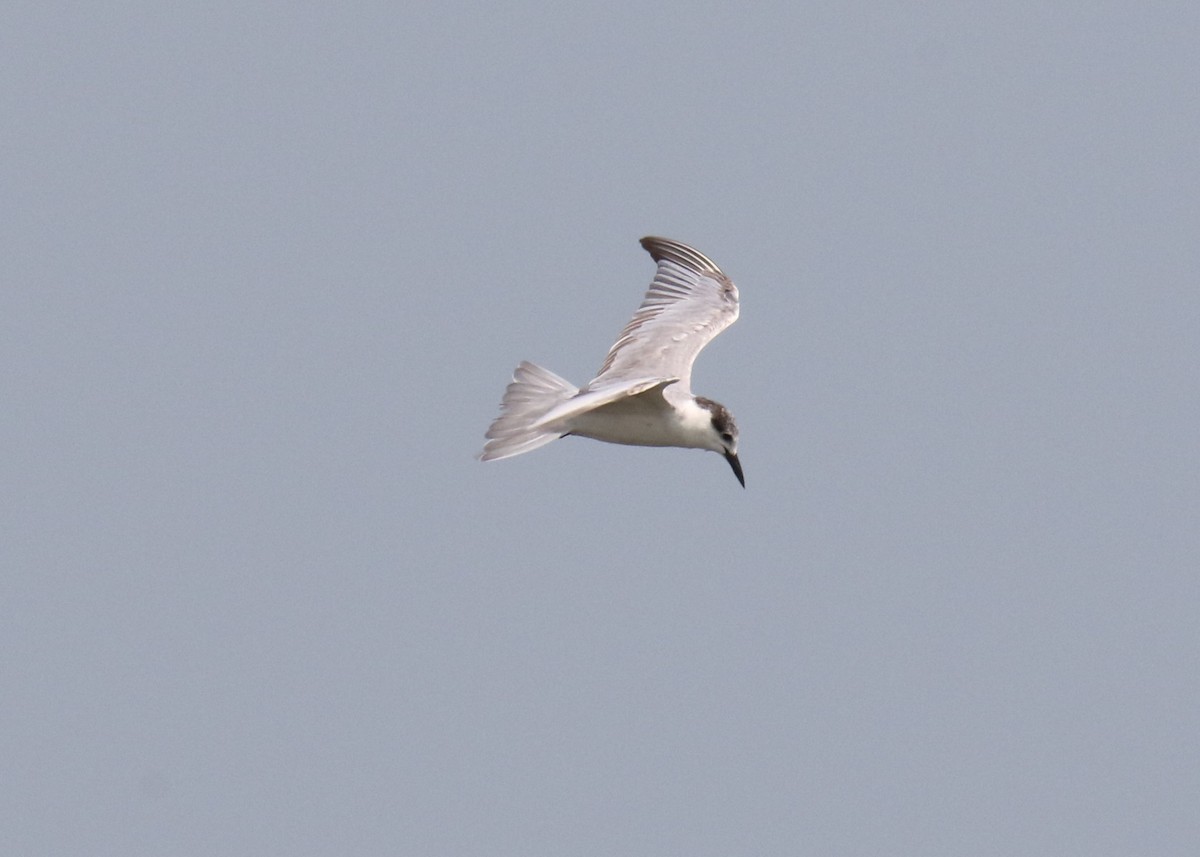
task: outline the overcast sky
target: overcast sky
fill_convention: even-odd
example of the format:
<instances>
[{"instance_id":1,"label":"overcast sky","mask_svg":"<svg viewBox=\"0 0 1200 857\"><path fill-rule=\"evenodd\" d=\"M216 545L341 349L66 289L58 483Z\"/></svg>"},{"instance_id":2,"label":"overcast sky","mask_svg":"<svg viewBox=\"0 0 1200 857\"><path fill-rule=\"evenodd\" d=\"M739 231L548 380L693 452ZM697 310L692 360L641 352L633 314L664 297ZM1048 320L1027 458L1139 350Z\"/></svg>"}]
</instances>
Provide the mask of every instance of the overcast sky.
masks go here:
<instances>
[{"instance_id":1,"label":"overcast sky","mask_svg":"<svg viewBox=\"0 0 1200 857\"><path fill-rule=\"evenodd\" d=\"M10 3L0 15L3 227L0 256L0 851L16 855L332 855L1194 855L1200 852L1200 9L1192 2L966 3L142 3ZM742 318L701 355L692 384L738 417L746 490L714 453L612 446L572 438L497 464L474 460L514 365L527 358L583 384L641 299L655 266L636 242L651 233L696 245L739 284Z\"/></svg>"}]
</instances>

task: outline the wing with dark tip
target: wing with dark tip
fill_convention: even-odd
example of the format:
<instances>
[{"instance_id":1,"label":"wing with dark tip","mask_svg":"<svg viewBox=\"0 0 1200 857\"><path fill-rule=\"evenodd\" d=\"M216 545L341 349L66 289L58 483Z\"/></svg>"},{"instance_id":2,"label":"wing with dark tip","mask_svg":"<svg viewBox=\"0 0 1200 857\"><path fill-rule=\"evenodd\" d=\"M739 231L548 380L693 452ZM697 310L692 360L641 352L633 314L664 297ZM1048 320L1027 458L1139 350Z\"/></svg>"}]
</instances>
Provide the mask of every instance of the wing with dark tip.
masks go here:
<instances>
[{"instance_id":1,"label":"wing with dark tip","mask_svg":"<svg viewBox=\"0 0 1200 857\"><path fill-rule=\"evenodd\" d=\"M595 388L624 379L655 377L680 379L676 389L690 391L691 367L697 355L706 344L737 319L739 310L737 287L710 259L689 246L661 237L646 237L640 242L658 264L655 276L641 305L610 350L597 376L586 388Z\"/></svg>"}]
</instances>

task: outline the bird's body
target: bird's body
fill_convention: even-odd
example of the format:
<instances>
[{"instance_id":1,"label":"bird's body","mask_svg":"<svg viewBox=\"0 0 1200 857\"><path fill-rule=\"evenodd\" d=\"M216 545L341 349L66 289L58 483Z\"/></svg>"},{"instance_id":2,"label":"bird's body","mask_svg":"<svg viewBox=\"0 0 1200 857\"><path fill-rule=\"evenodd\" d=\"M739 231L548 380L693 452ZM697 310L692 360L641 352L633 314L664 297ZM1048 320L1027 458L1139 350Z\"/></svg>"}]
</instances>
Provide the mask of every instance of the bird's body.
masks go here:
<instances>
[{"instance_id":1,"label":"bird's body","mask_svg":"<svg viewBox=\"0 0 1200 857\"><path fill-rule=\"evenodd\" d=\"M598 408L580 414L571 420L571 434L617 444L663 447L706 448L710 445L708 439L711 422L710 412L696 404L690 397L682 399L670 396L670 387L663 387L620 399Z\"/></svg>"},{"instance_id":2,"label":"bird's body","mask_svg":"<svg viewBox=\"0 0 1200 857\"><path fill-rule=\"evenodd\" d=\"M738 289L711 260L686 245L663 238L647 237L640 242L658 263L657 273L642 303L609 352L597 377L580 390L544 368L522 361L505 393L500 414L487 431L482 460L496 460L528 452L563 436L574 435L618 444L706 449L724 454L742 485L744 480L737 454L737 427L727 409L711 400L693 395L690 389L691 366L700 350L739 316Z\"/></svg>"}]
</instances>

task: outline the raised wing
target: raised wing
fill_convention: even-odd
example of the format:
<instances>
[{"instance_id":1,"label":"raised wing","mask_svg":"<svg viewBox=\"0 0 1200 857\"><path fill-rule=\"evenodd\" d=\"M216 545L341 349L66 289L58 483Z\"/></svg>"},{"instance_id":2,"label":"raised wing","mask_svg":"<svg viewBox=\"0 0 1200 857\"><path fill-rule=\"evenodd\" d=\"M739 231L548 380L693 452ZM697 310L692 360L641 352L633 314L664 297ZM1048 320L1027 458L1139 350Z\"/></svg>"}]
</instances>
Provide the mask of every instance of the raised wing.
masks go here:
<instances>
[{"instance_id":1,"label":"raised wing","mask_svg":"<svg viewBox=\"0 0 1200 857\"><path fill-rule=\"evenodd\" d=\"M690 392L691 367L700 350L739 316L739 298L736 286L710 259L687 245L660 237L645 237L640 242L658 264L657 272L641 305L610 350L597 376L585 389L596 389L621 379L656 377L679 379L677 389Z\"/></svg>"}]
</instances>

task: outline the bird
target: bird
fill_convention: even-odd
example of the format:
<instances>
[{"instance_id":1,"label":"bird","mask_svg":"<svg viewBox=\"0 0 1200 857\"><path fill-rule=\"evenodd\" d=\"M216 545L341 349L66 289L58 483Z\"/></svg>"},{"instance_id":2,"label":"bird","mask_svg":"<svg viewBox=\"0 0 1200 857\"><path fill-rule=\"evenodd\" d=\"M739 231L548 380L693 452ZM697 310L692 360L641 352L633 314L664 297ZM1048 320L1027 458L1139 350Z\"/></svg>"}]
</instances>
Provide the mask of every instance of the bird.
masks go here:
<instances>
[{"instance_id":1,"label":"bird","mask_svg":"<svg viewBox=\"0 0 1200 857\"><path fill-rule=\"evenodd\" d=\"M685 243L649 235L639 242L658 265L644 300L608 352L596 377L580 388L547 369L525 360L518 364L503 396L499 414L485 434L486 442L478 457L485 462L524 454L562 437L578 436L616 444L708 450L722 454L744 489L745 481L738 453L738 431L734 418L724 406L711 399L691 393L691 368L700 351L739 317L739 293L734 283L711 259Z\"/></svg>"}]
</instances>

